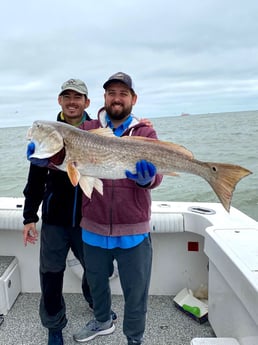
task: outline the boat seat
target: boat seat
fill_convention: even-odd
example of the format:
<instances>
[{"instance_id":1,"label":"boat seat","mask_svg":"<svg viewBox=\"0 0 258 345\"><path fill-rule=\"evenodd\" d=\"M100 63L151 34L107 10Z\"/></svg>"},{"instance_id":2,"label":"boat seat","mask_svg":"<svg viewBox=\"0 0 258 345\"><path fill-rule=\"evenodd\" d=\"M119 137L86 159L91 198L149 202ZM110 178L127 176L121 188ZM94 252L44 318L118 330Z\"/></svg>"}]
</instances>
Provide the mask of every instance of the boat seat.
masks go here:
<instances>
[{"instance_id":1,"label":"boat seat","mask_svg":"<svg viewBox=\"0 0 258 345\"><path fill-rule=\"evenodd\" d=\"M160 233L177 232L181 232L185 231L184 226L184 219L183 214L179 213L167 213L163 212L161 213L152 213L151 218L150 227L150 231L154 233Z\"/></svg>"},{"instance_id":2,"label":"boat seat","mask_svg":"<svg viewBox=\"0 0 258 345\"><path fill-rule=\"evenodd\" d=\"M154 204L155 210L152 209L151 219L150 226L150 231L156 233L181 232L185 231L184 224L184 217L182 213L173 213L169 207L164 203L160 203L157 205ZM23 214L24 198L2 198L2 201L0 198L0 230L23 230ZM40 219L38 226L40 230ZM40 209L38 214L40 218Z\"/></svg>"},{"instance_id":3,"label":"boat seat","mask_svg":"<svg viewBox=\"0 0 258 345\"><path fill-rule=\"evenodd\" d=\"M226 337L228 338L195 338L191 341L190 345L239 345L239 342L234 338L230 338Z\"/></svg>"}]
</instances>

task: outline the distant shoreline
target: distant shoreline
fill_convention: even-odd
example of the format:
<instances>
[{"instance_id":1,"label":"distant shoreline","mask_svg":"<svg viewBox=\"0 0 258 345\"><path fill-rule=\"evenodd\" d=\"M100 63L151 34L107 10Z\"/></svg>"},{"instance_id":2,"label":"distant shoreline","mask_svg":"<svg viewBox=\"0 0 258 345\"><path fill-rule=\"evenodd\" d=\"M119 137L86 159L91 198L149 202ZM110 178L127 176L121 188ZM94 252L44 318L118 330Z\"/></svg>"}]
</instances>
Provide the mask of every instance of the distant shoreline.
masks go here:
<instances>
[{"instance_id":1,"label":"distant shoreline","mask_svg":"<svg viewBox=\"0 0 258 345\"><path fill-rule=\"evenodd\" d=\"M235 111L223 112L219 112L211 113L213 112L205 113L181 113L179 116L178 114L172 115L163 115L156 117L148 116L143 114L142 116L143 118L145 117L151 119L167 118L176 117L189 117L186 115L193 116L197 116L214 115L218 116L219 115L228 115L235 114L235 115L247 113L257 113L258 115L258 110L247 110L245 111ZM2 126L0 124L0 129L3 128L14 128L29 127L32 125L33 121L28 124L9 124L11 125L6 124Z\"/></svg>"}]
</instances>

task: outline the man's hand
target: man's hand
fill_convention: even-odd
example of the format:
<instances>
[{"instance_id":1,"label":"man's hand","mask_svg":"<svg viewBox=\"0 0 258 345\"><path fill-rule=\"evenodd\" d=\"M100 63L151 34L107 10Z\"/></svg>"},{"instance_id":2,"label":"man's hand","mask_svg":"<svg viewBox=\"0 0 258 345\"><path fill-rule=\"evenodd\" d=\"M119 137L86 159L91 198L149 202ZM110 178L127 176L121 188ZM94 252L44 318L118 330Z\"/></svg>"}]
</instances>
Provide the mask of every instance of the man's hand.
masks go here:
<instances>
[{"instance_id":1,"label":"man's hand","mask_svg":"<svg viewBox=\"0 0 258 345\"><path fill-rule=\"evenodd\" d=\"M150 162L145 161L147 160L141 160L136 163L136 174L134 174L131 172L127 170L125 172L127 178L132 180L136 182L139 185L144 186L148 185L156 174L156 167Z\"/></svg>"},{"instance_id":2,"label":"man's hand","mask_svg":"<svg viewBox=\"0 0 258 345\"><path fill-rule=\"evenodd\" d=\"M31 157L30 159L30 157L35 151L35 143L32 141L28 144L27 149L27 158L31 163L40 167L47 167L49 163L49 160L47 159L42 159Z\"/></svg>"},{"instance_id":3,"label":"man's hand","mask_svg":"<svg viewBox=\"0 0 258 345\"><path fill-rule=\"evenodd\" d=\"M36 224L34 223L30 223L25 225L24 226L23 233L23 237L24 245L27 246L27 243L35 244L38 238L38 231L36 229Z\"/></svg>"},{"instance_id":4,"label":"man's hand","mask_svg":"<svg viewBox=\"0 0 258 345\"><path fill-rule=\"evenodd\" d=\"M29 161L29 157L35 152L35 143L32 141L31 140L27 146L27 158Z\"/></svg>"},{"instance_id":5,"label":"man's hand","mask_svg":"<svg viewBox=\"0 0 258 345\"><path fill-rule=\"evenodd\" d=\"M147 118L144 118L140 119L140 122L144 123L145 125L149 127L153 127L153 123L148 119Z\"/></svg>"}]
</instances>

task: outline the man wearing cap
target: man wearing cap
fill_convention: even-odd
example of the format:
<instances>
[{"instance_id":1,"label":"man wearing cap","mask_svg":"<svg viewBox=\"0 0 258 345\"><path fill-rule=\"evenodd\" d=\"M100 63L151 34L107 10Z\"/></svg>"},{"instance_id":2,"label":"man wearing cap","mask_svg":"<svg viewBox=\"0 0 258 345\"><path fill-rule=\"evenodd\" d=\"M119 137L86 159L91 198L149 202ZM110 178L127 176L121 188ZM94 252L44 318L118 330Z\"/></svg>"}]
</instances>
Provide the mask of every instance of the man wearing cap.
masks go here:
<instances>
[{"instance_id":1,"label":"man wearing cap","mask_svg":"<svg viewBox=\"0 0 258 345\"><path fill-rule=\"evenodd\" d=\"M48 160L38 160L38 162L31 162L36 164L30 164L28 179L24 191L25 201L23 214L24 218L24 228L23 232L24 244L30 243L34 244L37 239L38 235L36 228L36 223L39 219L37 213L42 200L42 224L40 240L40 270L41 296L39 312L43 326L49 329L48 345L63 345L62 329L66 326L67 322L65 310L65 302L62 294L64 270L65 271L67 255L70 248L82 265L84 270L82 282L83 295L91 308L93 306L90 292L86 277L86 272L83 257L83 252L80 223L81 217L81 207L82 193L79 187L73 187L66 173L61 171L48 169ZM84 82L78 79L71 79L63 83L58 98L58 102L62 109L57 116L57 121L64 122L78 127L84 122L90 122L90 118L88 114L85 110L89 105L90 101L87 88ZM34 152L33 142L28 147L28 156Z\"/></svg>"},{"instance_id":2,"label":"man wearing cap","mask_svg":"<svg viewBox=\"0 0 258 345\"><path fill-rule=\"evenodd\" d=\"M105 335L113 333L115 329L110 313L111 307L111 293L108 279L113 270L113 260L116 259L125 303L124 309L123 332L127 339L128 345L141 345L145 328L149 284L150 280L152 257L152 249L150 235L151 196L150 190L158 186L162 180L162 176L156 173L156 168L152 163L143 160L137 162L135 172L125 171L125 178L117 180L103 180L103 196L94 190L90 200L84 195L82 199L82 219L81 224L84 249L84 255L87 265L87 277L93 300L95 318L87 323L83 328L74 334L74 340L85 343L99 335ZM132 114L132 109L137 101L137 97L131 77L123 72L118 72L110 77L103 85L105 91L104 95L105 105L98 113L98 119L82 123L81 128L85 130L94 129L101 127L111 127L115 136L138 136L156 139L157 135L154 129L143 122L138 121Z\"/></svg>"}]
</instances>

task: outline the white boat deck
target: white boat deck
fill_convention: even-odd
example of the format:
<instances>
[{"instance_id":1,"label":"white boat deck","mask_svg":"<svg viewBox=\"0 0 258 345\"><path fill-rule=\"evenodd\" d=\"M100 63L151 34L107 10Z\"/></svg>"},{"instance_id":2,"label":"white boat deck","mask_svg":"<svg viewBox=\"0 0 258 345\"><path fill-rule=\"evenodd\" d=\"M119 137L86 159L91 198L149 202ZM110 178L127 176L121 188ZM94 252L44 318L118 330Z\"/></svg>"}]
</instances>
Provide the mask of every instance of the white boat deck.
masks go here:
<instances>
[{"instance_id":1,"label":"white boat deck","mask_svg":"<svg viewBox=\"0 0 258 345\"><path fill-rule=\"evenodd\" d=\"M172 296L149 296L149 302L148 313L146 330L144 340L144 344L149 345L190 345L192 339L196 337L216 337L208 321L202 324L200 324L176 308L174 305ZM18 297L12 308L4 318L4 321L0 327L0 345L47 345L47 330L41 325L38 313L38 307L40 294L36 293L22 293ZM94 316L88 308L81 294L78 293L74 294L67 293L65 297L67 308L68 323L63 332L65 345L72 345L79 344L74 341L72 337L73 332L81 327ZM125 337L122 332L123 308L123 299L121 295L113 295L112 302L112 307L119 317L116 323L116 329L114 333L105 337L100 336L89 342L89 344L98 345L127 345Z\"/></svg>"}]
</instances>

